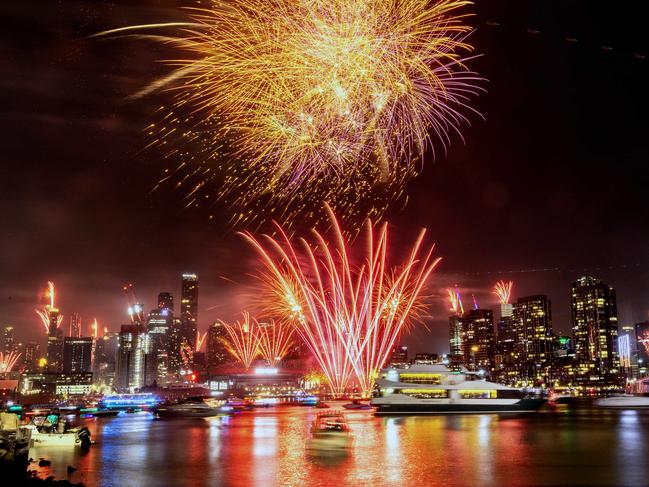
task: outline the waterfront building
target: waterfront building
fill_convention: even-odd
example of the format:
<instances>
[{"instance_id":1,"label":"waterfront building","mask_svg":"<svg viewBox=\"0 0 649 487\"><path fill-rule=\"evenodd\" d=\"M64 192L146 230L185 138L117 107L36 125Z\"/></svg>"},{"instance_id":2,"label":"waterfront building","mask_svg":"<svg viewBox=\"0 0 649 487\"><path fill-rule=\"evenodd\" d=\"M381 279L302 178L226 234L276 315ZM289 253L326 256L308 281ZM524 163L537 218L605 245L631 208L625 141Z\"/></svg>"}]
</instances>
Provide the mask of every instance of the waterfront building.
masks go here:
<instances>
[{"instance_id":1,"label":"waterfront building","mask_svg":"<svg viewBox=\"0 0 649 487\"><path fill-rule=\"evenodd\" d=\"M196 340L198 317L198 278L196 274L192 273L182 273L181 300L180 318L182 327L181 333L185 341L194 349L196 344Z\"/></svg>"},{"instance_id":2,"label":"waterfront building","mask_svg":"<svg viewBox=\"0 0 649 487\"><path fill-rule=\"evenodd\" d=\"M80 314L75 312L70 315L70 324L69 337L81 337L82 333L81 317Z\"/></svg>"},{"instance_id":3,"label":"waterfront building","mask_svg":"<svg viewBox=\"0 0 649 487\"><path fill-rule=\"evenodd\" d=\"M471 309L462 316L462 354L464 366L471 370L480 370L489 371L493 368L495 360L493 310L479 309Z\"/></svg>"},{"instance_id":4,"label":"waterfront building","mask_svg":"<svg viewBox=\"0 0 649 487\"><path fill-rule=\"evenodd\" d=\"M13 326L9 325L4 325L0 331L0 352L6 354L10 353L15 350L14 335L14 330Z\"/></svg>"},{"instance_id":5,"label":"waterfront building","mask_svg":"<svg viewBox=\"0 0 649 487\"><path fill-rule=\"evenodd\" d=\"M219 322L215 322L207 329L206 348L207 357L206 358L208 367L217 367L227 362L229 357L229 354L225 346L224 341L227 337L227 332L224 325Z\"/></svg>"},{"instance_id":6,"label":"waterfront building","mask_svg":"<svg viewBox=\"0 0 649 487\"><path fill-rule=\"evenodd\" d=\"M463 354L463 343L462 345L463 329L462 318L460 314L455 314L449 317L449 343L450 345L449 362L452 366L458 366L464 363Z\"/></svg>"},{"instance_id":7,"label":"waterfront building","mask_svg":"<svg viewBox=\"0 0 649 487\"><path fill-rule=\"evenodd\" d=\"M116 361L119 337L119 333L115 332L108 332L101 337L97 338L95 344L95 354L93 364L93 373L95 385L112 388L114 384L116 371Z\"/></svg>"},{"instance_id":8,"label":"waterfront building","mask_svg":"<svg viewBox=\"0 0 649 487\"><path fill-rule=\"evenodd\" d=\"M577 372L581 382L595 383L616 382L619 369L619 359L617 349L618 326L617 319L616 294L614 289L603 282L592 277L582 277L572 283L571 298L571 310L574 342L577 364Z\"/></svg>"},{"instance_id":9,"label":"waterfront building","mask_svg":"<svg viewBox=\"0 0 649 487\"><path fill-rule=\"evenodd\" d=\"M69 374L50 372L29 372L21 375L19 387L19 392L25 396L40 394L45 394L58 396L83 395L89 394L92 390L92 373L79 373Z\"/></svg>"},{"instance_id":10,"label":"waterfront building","mask_svg":"<svg viewBox=\"0 0 649 487\"><path fill-rule=\"evenodd\" d=\"M516 359L519 364L522 376L528 379L540 379L547 374L547 369L551 364L553 338L550 300L544 295L534 295L519 298L513 307L513 318L518 353Z\"/></svg>"},{"instance_id":11,"label":"waterfront building","mask_svg":"<svg viewBox=\"0 0 649 487\"><path fill-rule=\"evenodd\" d=\"M161 295L169 293L160 293L159 300L159 307L149 313L146 325L151 341L152 352L156 361L156 378L157 384L162 385L166 384L169 371L169 349L170 331L173 325L173 319L172 308L168 307L174 305L167 300L160 298ZM160 307L161 304L166 307Z\"/></svg>"},{"instance_id":12,"label":"waterfront building","mask_svg":"<svg viewBox=\"0 0 649 487\"><path fill-rule=\"evenodd\" d=\"M145 326L138 324L122 325L119 335L118 350L117 355L115 388L121 392L133 392L145 386L154 385L157 373L155 355L152 351L152 340Z\"/></svg>"},{"instance_id":13,"label":"waterfront building","mask_svg":"<svg viewBox=\"0 0 649 487\"><path fill-rule=\"evenodd\" d=\"M429 365L439 363L439 355L435 353L416 353L413 362L415 364L427 364Z\"/></svg>"},{"instance_id":14,"label":"waterfront building","mask_svg":"<svg viewBox=\"0 0 649 487\"><path fill-rule=\"evenodd\" d=\"M65 337L63 340L63 364L62 369L64 374L88 373L92 373L92 366L91 362L94 342L92 337Z\"/></svg>"},{"instance_id":15,"label":"waterfront building","mask_svg":"<svg viewBox=\"0 0 649 487\"><path fill-rule=\"evenodd\" d=\"M640 376L646 377L649 366L649 321L639 323L635 324L635 330L638 372Z\"/></svg>"},{"instance_id":16,"label":"waterfront building","mask_svg":"<svg viewBox=\"0 0 649 487\"><path fill-rule=\"evenodd\" d=\"M408 364L408 350L407 346L399 345L395 345L392 349L391 354L389 359L389 363L393 366L402 366Z\"/></svg>"},{"instance_id":17,"label":"waterfront building","mask_svg":"<svg viewBox=\"0 0 649 487\"><path fill-rule=\"evenodd\" d=\"M183 327L179 318L174 318L171 326L168 332L168 348L167 352L168 360L168 369L170 373L176 374L180 372L183 364L181 354L181 348L184 341Z\"/></svg>"}]
</instances>

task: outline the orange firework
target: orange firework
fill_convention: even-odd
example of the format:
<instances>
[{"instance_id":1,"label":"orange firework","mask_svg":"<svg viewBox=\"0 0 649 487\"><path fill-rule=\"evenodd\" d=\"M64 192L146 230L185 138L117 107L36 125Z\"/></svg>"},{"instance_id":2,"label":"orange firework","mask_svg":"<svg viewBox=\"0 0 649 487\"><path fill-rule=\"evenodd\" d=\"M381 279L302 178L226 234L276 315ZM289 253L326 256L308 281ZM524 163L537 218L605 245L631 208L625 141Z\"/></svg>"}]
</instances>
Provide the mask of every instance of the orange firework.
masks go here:
<instances>
[{"instance_id":1,"label":"orange firework","mask_svg":"<svg viewBox=\"0 0 649 487\"><path fill-rule=\"evenodd\" d=\"M493 293L498 296L499 300L500 300L501 304L509 304L509 302L513 285L513 281L506 282L501 280L495 284Z\"/></svg>"},{"instance_id":2,"label":"orange firework","mask_svg":"<svg viewBox=\"0 0 649 487\"><path fill-rule=\"evenodd\" d=\"M261 356L267 363L271 367L276 367L289 352L294 342L292 338L294 330L291 326L271 319L269 323L260 323L257 329L259 336L259 351Z\"/></svg>"},{"instance_id":3,"label":"orange firework","mask_svg":"<svg viewBox=\"0 0 649 487\"><path fill-rule=\"evenodd\" d=\"M18 360L21 355L20 353L10 352L7 355L0 351L0 374L4 373L8 373L12 371Z\"/></svg>"},{"instance_id":4,"label":"orange firework","mask_svg":"<svg viewBox=\"0 0 649 487\"><path fill-rule=\"evenodd\" d=\"M196 339L196 343L195 350L196 352L200 352L202 348L206 338L207 334L207 332L201 333L201 332L197 330Z\"/></svg>"},{"instance_id":5,"label":"orange firework","mask_svg":"<svg viewBox=\"0 0 649 487\"><path fill-rule=\"evenodd\" d=\"M480 78L466 67L473 49L466 39L472 29L466 22L468 0L232 0L205 3L191 10L188 21L123 27L97 34L101 36L122 34L163 43L175 52L168 64L174 70L147 86L136 97L166 88L176 94L171 107L163 109L161 122L148 128L154 143L169 149L168 156L181 159L178 168L164 174L186 190L186 206L198 205L204 199L220 198L236 208L236 221L252 220L268 213L289 223L297 212L306 217L319 216L322 201L329 201L345 221L356 219L359 203L367 203L371 214L377 217L392 200L401 197L405 183L420 171L418 163L429 149L446 151L454 135L461 138L460 127L468 121L467 113L476 112L468 103L477 94Z\"/></svg>"},{"instance_id":6,"label":"orange firework","mask_svg":"<svg viewBox=\"0 0 649 487\"><path fill-rule=\"evenodd\" d=\"M433 246L422 252L422 245L425 232L421 232L408 257L398 266L391 269L387 264L388 243L386 223L375 234L371 222L367 224L368 252L362 265L354 265L343 232L330 209L333 230L333 242L328 241L324 235L314 230L314 242L301 241L303 252L298 252L283 229L278 225L279 239L264 235L264 245L249 233L242 234L258 251L267 271L263 276L265 283L280 300L275 309L283 305L282 317L293 324L297 333L306 343L326 377L333 396L342 396L349 386L356 384L366 396L371 393L376 376L385 363L407 324L413 319L410 313L417 310L424 285L440 259L432 257Z\"/></svg>"},{"instance_id":7,"label":"orange firework","mask_svg":"<svg viewBox=\"0 0 649 487\"><path fill-rule=\"evenodd\" d=\"M61 324L63 320L63 316L55 306L55 287L53 282L48 281L48 289L45 295L48 298L49 302L43 309L35 309L36 314L38 315L45 329L47 335L50 331L50 327L53 321L52 318L54 315L54 325L58 328Z\"/></svg>"},{"instance_id":8,"label":"orange firework","mask_svg":"<svg viewBox=\"0 0 649 487\"><path fill-rule=\"evenodd\" d=\"M259 355L260 335L257 329L259 325L255 319L250 317L249 313L243 312L243 321L238 321L231 325L223 322L221 322L229 335L229 339L222 338L221 340L230 354L248 370L254 361Z\"/></svg>"}]
</instances>

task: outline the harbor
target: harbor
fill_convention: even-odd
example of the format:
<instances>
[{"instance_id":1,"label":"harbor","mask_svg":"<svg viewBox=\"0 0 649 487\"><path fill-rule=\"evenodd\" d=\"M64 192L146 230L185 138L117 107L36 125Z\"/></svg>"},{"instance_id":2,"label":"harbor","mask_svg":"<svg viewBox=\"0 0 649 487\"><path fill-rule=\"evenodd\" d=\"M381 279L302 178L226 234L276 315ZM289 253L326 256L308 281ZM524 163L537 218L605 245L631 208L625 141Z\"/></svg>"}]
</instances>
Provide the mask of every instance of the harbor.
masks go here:
<instances>
[{"instance_id":1,"label":"harbor","mask_svg":"<svg viewBox=\"0 0 649 487\"><path fill-rule=\"evenodd\" d=\"M375 485L420 485L424 485L609 486L644 486L649 475L649 462L645 446L649 440L649 410L569 409L542 408L538 413L519 415L453 415L377 417L370 410L344 411L353 440L350 449L340 454L317 455L308 449L311 427L320 410L310 407L278 406L207 418L191 419L159 419L150 412L121 413L114 417L79 419L92 432L93 444L89 449L71 448L32 448L29 455L37 461L42 458L52 463L46 467L31 466L42 477L53 476L90 487L114 487L128 485L262 485L266 486ZM341 410L342 402L331 402L331 409ZM70 475L68 465L75 469Z\"/></svg>"}]
</instances>

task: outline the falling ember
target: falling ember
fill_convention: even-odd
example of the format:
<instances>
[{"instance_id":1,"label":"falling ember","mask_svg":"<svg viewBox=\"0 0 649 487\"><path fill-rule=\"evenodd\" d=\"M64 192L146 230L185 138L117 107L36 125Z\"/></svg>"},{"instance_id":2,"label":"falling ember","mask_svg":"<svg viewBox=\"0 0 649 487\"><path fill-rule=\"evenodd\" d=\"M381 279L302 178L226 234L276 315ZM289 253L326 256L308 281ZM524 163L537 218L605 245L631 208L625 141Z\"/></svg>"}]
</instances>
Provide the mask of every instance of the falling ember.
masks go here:
<instances>
[{"instance_id":1,"label":"falling ember","mask_svg":"<svg viewBox=\"0 0 649 487\"><path fill-rule=\"evenodd\" d=\"M235 208L237 223L262 218L260 209L291 223L293 215L318 215L323 201L329 201L344 221L353 219L360 203L367 203L371 214L379 217L391 200L401 197L404 185L420 171L420 163L427 150L446 152L454 134L461 139L460 127L468 121L467 112L476 112L468 103L479 91L480 77L466 68L473 48L466 40L472 29L466 22L467 0L311 0L306 2L290 0L235 0L211 3L209 7L192 8L188 21L123 27L100 33L92 37L126 35L164 44L174 51L168 63L174 70L149 84L135 98L166 88L176 95L170 107L161 111L162 122L150 125L151 144L168 148L168 156L180 158L178 168L166 171L159 184L169 179L185 190L187 206L197 205L206 198L219 198Z\"/></svg>"},{"instance_id":2,"label":"falling ember","mask_svg":"<svg viewBox=\"0 0 649 487\"><path fill-rule=\"evenodd\" d=\"M259 337L259 351L261 356L271 368L276 367L289 352L294 342L292 338L294 331L292 326L271 319L270 323L260 323L257 329Z\"/></svg>"},{"instance_id":3,"label":"falling ember","mask_svg":"<svg viewBox=\"0 0 649 487\"><path fill-rule=\"evenodd\" d=\"M7 373L11 372L16 364L21 354L14 352L9 352L7 355L0 351L0 374Z\"/></svg>"},{"instance_id":4,"label":"falling ember","mask_svg":"<svg viewBox=\"0 0 649 487\"><path fill-rule=\"evenodd\" d=\"M229 324L222 322L229 336L229 339L221 339L230 354L248 370L251 366L253 361L259 356L260 350L259 351L260 338L258 330L259 324L255 319L250 317L249 313L243 312L243 321L238 321L233 324Z\"/></svg>"},{"instance_id":5,"label":"falling ember","mask_svg":"<svg viewBox=\"0 0 649 487\"><path fill-rule=\"evenodd\" d=\"M98 323L97 318L94 318L93 322L91 324L91 336L96 339L97 337L98 339L98 331L99 327Z\"/></svg>"},{"instance_id":6,"label":"falling ember","mask_svg":"<svg viewBox=\"0 0 649 487\"><path fill-rule=\"evenodd\" d=\"M513 281L506 282L501 280L495 284L493 293L498 296L499 300L500 300L501 304L509 304L512 289L513 285Z\"/></svg>"},{"instance_id":7,"label":"falling ember","mask_svg":"<svg viewBox=\"0 0 649 487\"><path fill-rule=\"evenodd\" d=\"M378 373L385 363L405 327L412 322L420 303L422 289L440 259L432 257L433 247L422 251L425 230L420 233L407 259L398 266L389 269L387 260L388 246L387 224L383 224L376 233L370 221L367 222L367 254L362 265L354 265L342 231L330 208L333 230L333 240L314 230L313 242L301 240L303 252L299 253L283 229L278 225L279 240L267 235L260 241L248 233L242 234L258 251L267 271L262 277L275 313L283 305L282 317L292 323L297 333L306 343L326 377L333 396L341 396L349 387L357 385L367 397L371 392Z\"/></svg>"}]
</instances>

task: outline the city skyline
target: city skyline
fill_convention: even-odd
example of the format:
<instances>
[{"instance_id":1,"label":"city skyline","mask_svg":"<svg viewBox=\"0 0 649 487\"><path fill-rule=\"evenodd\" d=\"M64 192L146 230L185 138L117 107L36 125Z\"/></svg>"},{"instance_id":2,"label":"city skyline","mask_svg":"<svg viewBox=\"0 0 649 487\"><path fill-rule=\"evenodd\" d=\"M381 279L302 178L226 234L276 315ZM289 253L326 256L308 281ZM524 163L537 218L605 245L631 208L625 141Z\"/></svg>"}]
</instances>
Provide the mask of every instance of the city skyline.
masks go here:
<instances>
[{"instance_id":1,"label":"city skyline","mask_svg":"<svg viewBox=\"0 0 649 487\"><path fill-rule=\"evenodd\" d=\"M649 209L642 198L648 175L639 169L649 157L643 138L646 107L647 62L633 54L646 51L640 29L629 28L623 14L583 2L564 4L556 10L538 8L540 4L516 5L493 1L475 5L473 41L483 54L474 67L488 80L487 91L474 102L486 121L477 119L463 129L465 144L456 138L447 157L428 158L421 175L407 186L408 201L391 208L386 214L394 233L405 241L425 226L443 260L432 280L431 333L419 330L406 342L421 343L422 350L446 348L446 313L443 290L457 283L489 308L496 306L490 289L499 278L515 280L514 296L547 294L553 304L554 327L566 333L570 328L569 283L583 275L593 275L617 288L620 324L647 320L649 307L649 254L646 246ZM115 331L124 320L121 285L134 281L148 309L161 289L180 297L176 276L191 270L201 275L201 330L217 319L233 319L246 305L247 275L254 271L254 256L231 227L225 206L184 209L183 195L166 188L151 192L164 164L156 151L141 152L146 140L141 132L164 94L132 102L127 99L150 81L161 48L124 42L89 42L83 38L106 28L146 22L145 13L134 6L124 6L118 15L107 6L93 6L94 15L84 18L83 0L63 6L49 5L30 17L30 29L23 29L25 6L15 3L6 4L11 21L6 44L16 63L3 65L7 87L2 123L8 161L0 181L6 219L0 240L0 322L14 325L20 334L37 337L39 330L32 314L46 281L53 280L61 290L60 303L63 313L81 312L85 326L95 316ZM49 79L47 85L23 82L22 74L27 65L22 52L28 52L33 79ZM158 20L171 20L177 15L176 4L154 9ZM556 268L561 271L510 273L498 272ZM575 45L564 39L572 35L580 41ZM38 49L39 43L49 43L49 50ZM589 103L598 99L596 111Z\"/></svg>"}]
</instances>

